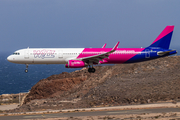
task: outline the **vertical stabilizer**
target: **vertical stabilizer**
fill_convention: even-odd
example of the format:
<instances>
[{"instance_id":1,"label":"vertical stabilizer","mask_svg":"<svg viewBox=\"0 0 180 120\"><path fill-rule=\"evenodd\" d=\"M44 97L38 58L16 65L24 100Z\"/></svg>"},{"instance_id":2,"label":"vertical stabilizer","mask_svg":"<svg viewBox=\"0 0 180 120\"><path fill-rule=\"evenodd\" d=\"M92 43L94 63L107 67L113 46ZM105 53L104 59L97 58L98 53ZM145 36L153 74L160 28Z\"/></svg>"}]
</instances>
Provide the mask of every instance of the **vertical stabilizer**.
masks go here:
<instances>
[{"instance_id":1,"label":"vertical stabilizer","mask_svg":"<svg viewBox=\"0 0 180 120\"><path fill-rule=\"evenodd\" d=\"M170 41L171 43L171 38L173 33L174 27L174 25L170 26L166 26L166 27L154 41L149 47L159 47L165 49L169 49Z\"/></svg>"}]
</instances>

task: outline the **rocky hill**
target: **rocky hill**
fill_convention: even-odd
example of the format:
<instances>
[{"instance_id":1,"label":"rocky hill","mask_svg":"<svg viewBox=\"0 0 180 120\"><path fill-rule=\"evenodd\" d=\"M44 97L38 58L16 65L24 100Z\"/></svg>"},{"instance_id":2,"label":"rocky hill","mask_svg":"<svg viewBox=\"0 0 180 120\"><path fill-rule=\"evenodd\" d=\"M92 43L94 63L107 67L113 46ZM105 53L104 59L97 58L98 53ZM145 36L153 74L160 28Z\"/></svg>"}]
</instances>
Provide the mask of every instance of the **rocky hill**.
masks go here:
<instances>
[{"instance_id":1,"label":"rocky hill","mask_svg":"<svg viewBox=\"0 0 180 120\"><path fill-rule=\"evenodd\" d=\"M180 56L174 56L172 57L167 57L149 61L132 64L121 64L110 66L96 66L96 73L88 73L86 67L81 70L70 73L64 72L58 75L53 75L45 79L40 80L37 84L33 86L28 95L25 99L24 104L19 108L13 111L27 111L47 109L58 109L81 108L88 107L111 106L133 104L137 104L154 103L160 101L176 101L180 100Z\"/></svg>"}]
</instances>

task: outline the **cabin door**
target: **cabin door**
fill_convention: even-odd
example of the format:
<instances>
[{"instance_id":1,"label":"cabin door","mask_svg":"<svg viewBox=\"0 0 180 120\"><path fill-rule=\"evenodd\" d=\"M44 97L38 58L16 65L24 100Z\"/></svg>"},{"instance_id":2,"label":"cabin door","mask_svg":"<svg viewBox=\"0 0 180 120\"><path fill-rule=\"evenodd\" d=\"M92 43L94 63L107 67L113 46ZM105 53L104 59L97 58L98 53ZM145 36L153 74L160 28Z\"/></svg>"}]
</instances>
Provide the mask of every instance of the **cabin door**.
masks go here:
<instances>
[{"instance_id":1,"label":"cabin door","mask_svg":"<svg viewBox=\"0 0 180 120\"><path fill-rule=\"evenodd\" d=\"M58 58L63 58L63 50L59 50L58 53Z\"/></svg>"},{"instance_id":2,"label":"cabin door","mask_svg":"<svg viewBox=\"0 0 180 120\"><path fill-rule=\"evenodd\" d=\"M145 58L150 58L150 51L151 50L147 49L145 51Z\"/></svg>"},{"instance_id":3,"label":"cabin door","mask_svg":"<svg viewBox=\"0 0 180 120\"><path fill-rule=\"evenodd\" d=\"M24 58L27 59L29 59L29 49L26 49L24 54Z\"/></svg>"}]
</instances>

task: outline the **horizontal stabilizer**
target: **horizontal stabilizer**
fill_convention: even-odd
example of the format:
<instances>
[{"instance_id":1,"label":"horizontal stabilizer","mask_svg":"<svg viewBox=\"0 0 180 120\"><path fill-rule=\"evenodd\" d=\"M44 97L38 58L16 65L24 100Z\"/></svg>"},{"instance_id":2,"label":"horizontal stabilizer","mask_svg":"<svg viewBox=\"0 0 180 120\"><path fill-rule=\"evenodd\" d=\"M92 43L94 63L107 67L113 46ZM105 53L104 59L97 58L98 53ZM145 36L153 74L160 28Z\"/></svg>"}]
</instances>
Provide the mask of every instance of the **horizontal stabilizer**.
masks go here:
<instances>
[{"instance_id":1,"label":"horizontal stabilizer","mask_svg":"<svg viewBox=\"0 0 180 120\"><path fill-rule=\"evenodd\" d=\"M156 53L160 56L162 56L168 53L175 51L176 53L176 50L172 50L168 51L161 51Z\"/></svg>"}]
</instances>

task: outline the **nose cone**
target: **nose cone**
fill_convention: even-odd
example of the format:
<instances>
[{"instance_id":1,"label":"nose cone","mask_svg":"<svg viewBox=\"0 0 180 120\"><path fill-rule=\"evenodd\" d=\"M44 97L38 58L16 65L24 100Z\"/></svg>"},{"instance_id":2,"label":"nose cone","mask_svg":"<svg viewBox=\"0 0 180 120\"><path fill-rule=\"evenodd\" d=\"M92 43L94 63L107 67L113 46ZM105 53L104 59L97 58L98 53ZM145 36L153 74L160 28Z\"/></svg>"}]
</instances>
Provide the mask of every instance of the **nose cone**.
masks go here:
<instances>
[{"instance_id":1,"label":"nose cone","mask_svg":"<svg viewBox=\"0 0 180 120\"><path fill-rule=\"evenodd\" d=\"M12 56L11 55L7 57L7 60L10 62L14 61L13 60Z\"/></svg>"}]
</instances>

